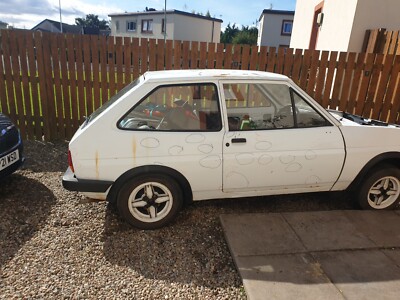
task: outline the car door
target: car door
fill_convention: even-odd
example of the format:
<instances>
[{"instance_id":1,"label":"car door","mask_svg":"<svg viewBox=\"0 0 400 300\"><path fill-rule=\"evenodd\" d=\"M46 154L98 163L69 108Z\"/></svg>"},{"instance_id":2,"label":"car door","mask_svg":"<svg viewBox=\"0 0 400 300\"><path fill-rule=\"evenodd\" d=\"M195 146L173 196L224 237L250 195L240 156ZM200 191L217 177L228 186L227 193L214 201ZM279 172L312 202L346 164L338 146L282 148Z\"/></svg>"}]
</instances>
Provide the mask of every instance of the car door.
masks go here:
<instances>
[{"instance_id":1,"label":"car door","mask_svg":"<svg viewBox=\"0 0 400 300\"><path fill-rule=\"evenodd\" d=\"M190 184L194 200L214 197L215 193L222 191L222 142L224 133L221 119L220 100L218 96L218 86L214 83L194 82L165 85L153 85L132 108L128 98L126 104L129 109L118 122L114 133L108 142L119 146L110 149L107 157L100 157L109 168L113 168L113 173L120 174L137 167L149 165L166 167L183 175Z\"/></svg>"},{"instance_id":2,"label":"car door","mask_svg":"<svg viewBox=\"0 0 400 300\"><path fill-rule=\"evenodd\" d=\"M223 192L243 192L249 194L267 194L288 193L329 190L336 181L341 171L345 156L344 142L340 130L319 112L285 82L255 82L222 81L220 85L225 114L225 119L227 130L224 137L223 150Z\"/></svg>"}]
</instances>

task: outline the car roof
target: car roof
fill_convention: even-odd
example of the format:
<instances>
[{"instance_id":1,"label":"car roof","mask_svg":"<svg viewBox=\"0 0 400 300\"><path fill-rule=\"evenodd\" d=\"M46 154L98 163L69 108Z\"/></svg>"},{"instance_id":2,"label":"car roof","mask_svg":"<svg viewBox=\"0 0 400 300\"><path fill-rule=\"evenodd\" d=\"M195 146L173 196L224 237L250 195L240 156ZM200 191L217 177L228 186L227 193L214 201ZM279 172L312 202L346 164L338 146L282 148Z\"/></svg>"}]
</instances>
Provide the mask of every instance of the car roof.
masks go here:
<instances>
[{"instance_id":1,"label":"car roof","mask_svg":"<svg viewBox=\"0 0 400 300\"><path fill-rule=\"evenodd\" d=\"M257 79L270 80L277 81L275 80L284 81L288 80L288 77L283 75L267 72L247 70L216 69L195 69L193 70L178 70L156 71L148 71L143 75L146 81L160 81L165 82L172 81L170 82L183 81L192 81L200 80L204 81L211 80L230 79L234 80L247 79Z\"/></svg>"}]
</instances>

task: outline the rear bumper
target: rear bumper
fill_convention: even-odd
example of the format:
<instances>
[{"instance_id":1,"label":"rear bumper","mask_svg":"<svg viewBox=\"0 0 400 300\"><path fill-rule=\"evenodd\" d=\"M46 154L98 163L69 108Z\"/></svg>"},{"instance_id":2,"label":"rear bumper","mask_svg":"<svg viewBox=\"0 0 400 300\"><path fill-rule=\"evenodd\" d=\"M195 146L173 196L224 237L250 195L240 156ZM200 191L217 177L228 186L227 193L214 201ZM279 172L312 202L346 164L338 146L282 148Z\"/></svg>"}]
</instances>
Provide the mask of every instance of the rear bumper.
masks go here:
<instances>
[{"instance_id":1,"label":"rear bumper","mask_svg":"<svg viewBox=\"0 0 400 300\"><path fill-rule=\"evenodd\" d=\"M110 188L113 183L112 181L106 181L86 179L78 179L69 167L64 174L62 178L62 184L64 188L70 191L88 192L93 193L104 193Z\"/></svg>"}]
</instances>

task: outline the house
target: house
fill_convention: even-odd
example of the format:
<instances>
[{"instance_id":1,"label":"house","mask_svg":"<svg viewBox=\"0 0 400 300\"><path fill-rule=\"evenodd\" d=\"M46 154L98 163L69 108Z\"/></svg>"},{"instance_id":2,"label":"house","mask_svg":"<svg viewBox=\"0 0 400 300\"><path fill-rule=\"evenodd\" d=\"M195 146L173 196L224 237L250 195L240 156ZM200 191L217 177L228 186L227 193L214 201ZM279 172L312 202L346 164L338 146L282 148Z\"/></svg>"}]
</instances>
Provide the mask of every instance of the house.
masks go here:
<instances>
[{"instance_id":1,"label":"house","mask_svg":"<svg viewBox=\"0 0 400 300\"><path fill-rule=\"evenodd\" d=\"M285 47L289 47L291 38L293 22L294 15L294 11L286 11L280 10L264 9L259 19L259 31L257 45L260 46Z\"/></svg>"},{"instance_id":2,"label":"house","mask_svg":"<svg viewBox=\"0 0 400 300\"><path fill-rule=\"evenodd\" d=\"M70 25L65 23L61 23L62 25L62 32L61 29L60 22L47 19L45 19L32 28L31 30L36 31L59 33L63 32L64 33L81 34L82 32L82 27L77 25Z\"/></svg>"},{"instance_id":3,"label":"house","mask_svg":"<svg viewBox=\"0 0 400 300\"><path fill-rule=\"evenodd\" d=\"M7 29L8 27L8 23L7 23L0 21L0 30L3 29Z\"/></svg>"},{"instance_id":4,"label":"house","mask_svg":"<svg viewBox=\"0 0 400 300\"><path fill-rule=\"evenodd\" d=\"M164 34L166 39L173 40L196 41L211 42L220 43L221 24L223 21L219 19L186 12L177 10L157 11L152 8L142 12L120 13L110 14L111 20L111 35L117 36L143 38L164 39ZM165 21L166 14L166 23ZM164 32L165 27L166 31Z\"/></svg>"},{"instance_id":5,"label":"house","mask_svg":"<svg viewBox=\"0 0 400 300\"><path fill-rule=\"evenodd\" d=\"M327 0L323 1L319 0L309 0L307 1L297 1L290 47L295 48L325 50L351 52L361 52L366 31L370 29L385 28L389 30L400 30L400 19L398 16L400 9L400 0L384 0L380 1L372 0Z\"/></svg>"}]
</instances>

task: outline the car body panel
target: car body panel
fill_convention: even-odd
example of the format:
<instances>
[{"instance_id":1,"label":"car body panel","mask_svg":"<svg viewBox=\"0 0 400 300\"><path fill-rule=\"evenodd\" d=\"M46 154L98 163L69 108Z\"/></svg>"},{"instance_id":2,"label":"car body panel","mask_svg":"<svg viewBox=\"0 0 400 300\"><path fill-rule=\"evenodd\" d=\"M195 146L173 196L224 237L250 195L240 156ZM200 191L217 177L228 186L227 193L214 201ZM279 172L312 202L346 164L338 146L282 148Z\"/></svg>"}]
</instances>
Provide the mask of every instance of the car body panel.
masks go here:
<instances>
[{"instance_id":1,"label":"car body panel","mask_svg":"<svg viewBox=\"0 0 400 300\"><path fill-rule=\"evenodd\" d=\"M336 126L315 128L260 131L243 131L233 132L226 135L224 144L231 143L230 147L224 147L224 192L239 190L243 192L249 190L255 190L264 191L272 189L288 190L307 187L311 191L330 190L339 177L345 157L345 153L342 135ZM244 138L248 141L243 144L232 143L232 139Z\"/></svg>"},{"instance_id":2,"label":"car body panel","mask_svg":"<svg viewBox=\"0 0 400 300\"><path fill-rule=\"evenodd\" d=\"M395 151L396 152L400 152L400 129L395 127L368 126L360 125L350 121L344 121L344 125L339 127L342 133L346 142L346 146L347 158L341 175L333 190L341 190L347 188L365 165L374 158L382 154Z\"/></svg>"}]
</instances>

